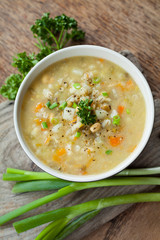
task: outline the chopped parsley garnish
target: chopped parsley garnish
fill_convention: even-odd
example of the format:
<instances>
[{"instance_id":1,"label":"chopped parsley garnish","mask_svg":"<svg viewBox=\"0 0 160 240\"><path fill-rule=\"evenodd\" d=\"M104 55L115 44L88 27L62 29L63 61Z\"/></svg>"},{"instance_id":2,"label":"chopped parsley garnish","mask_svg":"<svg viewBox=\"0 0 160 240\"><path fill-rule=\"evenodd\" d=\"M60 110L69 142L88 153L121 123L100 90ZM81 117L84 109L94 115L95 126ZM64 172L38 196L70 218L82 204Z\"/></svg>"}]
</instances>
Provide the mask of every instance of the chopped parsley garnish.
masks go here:
<instances>
[{"instance_id":1,"label":"chopped parsley garnish","mask_svg":"<svg viewBox=\"0 0 160 240\"><path fill-rule=\"evenodd\" d=\"M128 109L126 109L126 113L129 114L130 114L130 110Z\"/></svg>"},{"instance_id":2,"label":"chopped parsley garnish","mask_svg":"<svg viewBox=\"0 0 160 240\"><path fill-rule=\"evenodd\" d=\"M105 153L108 155L112 154L112 150L107 150Z\"/></svg>"},{"instance_id":3,"label":"chopped parsley garnish","mask_svg":"<svg viewBox=\"0 0 160 240\"><path fill-rule=\"evenodd\" d=\"M93 100L91 99L85 99L87 100L82 101L84 100L81 100L78 106L78 110L77 115L81 118L81 122L86 125L92 124L96 122L96 116L93 112L93 110L91 106L91 105L93 102Z\"/></svg>"}]
</instances>

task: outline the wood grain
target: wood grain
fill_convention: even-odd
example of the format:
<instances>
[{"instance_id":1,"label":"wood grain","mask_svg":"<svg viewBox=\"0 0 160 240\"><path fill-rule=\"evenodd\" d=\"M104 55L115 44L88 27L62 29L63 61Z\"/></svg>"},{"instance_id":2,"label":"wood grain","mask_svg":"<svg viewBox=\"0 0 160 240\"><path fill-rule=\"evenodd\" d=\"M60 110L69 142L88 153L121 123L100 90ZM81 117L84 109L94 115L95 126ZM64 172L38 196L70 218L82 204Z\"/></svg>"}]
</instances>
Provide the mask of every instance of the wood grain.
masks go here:
<instances>
[{"instance_id":1,"label":"wood grain","mask_svg":"<svg viewBox=\"0 0 160 240\"><path fill-rule=\"evenodd\" d=\"M11 66L12 56L19 52L26 51L29 53L37 50L34 46L34 39L29 29L35 19L41 17L43 12L50 12L54 16L64 13L76 18L81 28L86 31L86 44L95 44L107 47L117 51L128 49L136 55L140 61L155 98L160 99L160 57L159 53L160 49L160 0L147 0L143 1L135 0L131 1L123 0L103 0L99 1L95 0L67 0L69 1L61 0L37 0L33 1L29 0L0 0L0 50L1 54L0 67L1 72L0 77L0 86L7 76L16 70ZM155 215L160 209L158 204L146 204L136 205L121 216L116 218L108 223L105 217L108 213L107 209L102 216L95 218L95 222L101 222L100 224L106 223L104 226L94 233L96 240L108 239L117 240L133 239L133 233L131 230L133 223L138 232L136 237L134 234L134 239L145 239L157 240L160 234L159 219L155 222L157 215ZM3 167L1 166L1 173L8 165L8 160L15 166L24 168L35 167L29 165L25 157L24 153L20 151L20 147L16 139L11 119L12 117L12 105L11 108L6 108L5 118L1 119L4 129L0 128L4 132L0 136L3 153ZM6 185L1 188L0 192L7 191L7 199L10 203L9 207L4 198L5 211L12 209L21 204L22 198L25 203L39 196L28 194L25 198L19 194L20 199L17 203L17 198L10 194L11 187L11 183L5 183ZM0 231L0 239L5 236L3 239L31 239L29 234L17 236L13 230L11 230L11 225L8 225ZM156 122L155 129L156 141L150 141L148 147L157 148L157 154L159 154L159 140L158 136L160 136L159 122ZM75 234L72 239L83 239L90 226L92 230L96 226L92 220L88 226L79 230L79 235ZM147 152L146 159L142 164L148 166L148 159L150 167L154 165L153 157L151 152ZM87 201L89 193L93 198L92 191L81 192L80 201ZM8 138L12 138L12 150L7 144ZM136 221L142 217L143 212L145 221ZM93 239L93 235L85 237L88 240ZM69 199L64 199L66 204L70 202ZM117 227L120 233L114 232ZM0 96L0 101L6 100ZM150 231L153 235L145 234ZM20 159L24 159L23 165ZM138 166L139 162L134 162ZM122 226L117 224L122 222ZM150 230L151 222L153 224ZM9 127L10 133L7 132ZM0 195L0 200L3 195ZM40 230L36 229L37 233Z\"/></svg>"}]
</instances>

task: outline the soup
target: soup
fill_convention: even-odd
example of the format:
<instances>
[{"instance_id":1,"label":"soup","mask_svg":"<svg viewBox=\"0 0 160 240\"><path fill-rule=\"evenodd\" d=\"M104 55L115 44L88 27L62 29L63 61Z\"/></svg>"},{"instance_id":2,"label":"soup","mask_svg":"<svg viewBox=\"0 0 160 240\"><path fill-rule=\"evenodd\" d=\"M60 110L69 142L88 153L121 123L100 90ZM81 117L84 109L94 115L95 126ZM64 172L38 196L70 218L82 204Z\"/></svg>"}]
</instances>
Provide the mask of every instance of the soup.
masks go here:
<instances>
[{"instance_id":1,"label":"soup","mask_svg":"<svg viewBox=\"0 0 160 240\"><path fill-rule=\"evenodd\" d=\"M112 169L123 161L134 151L142 136L144 128L146 115L145 108L145 102L142 93L132 78L126 71L110 61L93 57L80 56L82 57L73 57L56 62L43 71L32 83L25 94L22 105L21 114L21 125L24 137L30 148L41 161L48 166L60 172L77 175L85 175L98 174Z\"/></svg>"}]
</instances>

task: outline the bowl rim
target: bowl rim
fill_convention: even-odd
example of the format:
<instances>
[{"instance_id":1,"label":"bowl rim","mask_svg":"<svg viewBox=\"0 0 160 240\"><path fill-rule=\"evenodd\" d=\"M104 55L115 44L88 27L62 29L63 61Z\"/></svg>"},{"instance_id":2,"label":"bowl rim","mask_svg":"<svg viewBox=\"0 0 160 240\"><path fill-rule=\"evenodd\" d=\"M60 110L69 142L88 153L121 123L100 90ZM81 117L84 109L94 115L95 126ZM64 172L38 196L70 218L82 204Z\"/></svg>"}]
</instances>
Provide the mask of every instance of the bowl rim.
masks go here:
<instances>
[{"instance_id":1,"label":"bowl rim","mask_svg":"<svg viewBox=\"0 0 160 240\"><path fill-rule=\"evenodd\" d=\"M17 137L23 149L29 158L39 167L46 172L52 175L65 180L77 182L87 182L99 180L110 177L116 174L124 169L132 163L140 154L142 152L148 141L153 128L154 118L154 103L152 93L147 81L143 75L137 67L129 60L125 57L119 53L110 49L104 47L93 45L79 45L75 46L67 47L57 51L47 56L35 65L26 76L21 84L16 97L14 107L14 124ZM149 107L146 106L146 120L144 130L141 138L135 150L126 158L120 163L113 168L105 172L99 174L89 175L73 175L59 172L49 167L42 162L36 157L27 144L24 139L20 124L20 113L22 102L23 96L23 92L26 92L28 88L27 85L33 74L37 75L41 72L47 67L43 67L47 61L47 63L54 58L59 57L64 54L70 53L72 58L72 52L77 50L83 53L83 51L92 53L91 55L78 54L73 56L96 56L96 54L93 54L94 51L104 52L107 56L107 54L113 57L113 59L121 59L129 68L133 70L133 75L135 71L135 76L139 77L141 81L140 84L136 82L139 88L141 83L143 87L144 87L148 98ZM56 62L69 57L69 56L61 58L63 59L53 61L46 66L48 66ZM28 85L29 86L35 78L34 76ZM44 68L38 71L38 73L35 73L38 68ZM146 105L146 98L142 92ZM124 66L122 68L128 72ZM132 75L132 77L135 82L135 78ZM141 93L143 89L141 86ZM147 123L147 129L145 128Z\"/></svg>"}]
</instances>

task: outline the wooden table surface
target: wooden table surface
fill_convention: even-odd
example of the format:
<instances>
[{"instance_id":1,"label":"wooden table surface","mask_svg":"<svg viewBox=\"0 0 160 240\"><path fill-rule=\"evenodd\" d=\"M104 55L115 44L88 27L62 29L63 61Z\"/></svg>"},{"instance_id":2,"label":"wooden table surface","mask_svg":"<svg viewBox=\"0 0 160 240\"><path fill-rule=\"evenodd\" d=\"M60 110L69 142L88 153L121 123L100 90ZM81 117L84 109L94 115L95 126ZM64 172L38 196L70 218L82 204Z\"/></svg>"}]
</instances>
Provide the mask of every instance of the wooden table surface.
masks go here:
<instances>
[{"instance_id":1,"label":"wooden table surface","mask_svg":"<svg viewBox=\"0 0 160 240\"><path fill-rule=\"evenodd\" d=\"M80 27L86 32L85 44L94 44L107 47L117 51L127 49L134 53L138 58L143 68L155 98L160 98L160 35L160 0L148 0L142 1L134 0L130 1L124 0L103 0L99 1L95 0L58 0L22 0L0 0L0 54L1 52L0 68L1 72L0 77L0 85L4 82L6 77L16 71L11 66L12 56L19 52L25 51L30 52L36 51L34 44L34 39L30 30L30 26L34 23L35 19L40 18L43 12L51 12L52 17L64 13L75 18L78 22ZM137 240L160 240L160 204L156 203L144 203L135 205L111 221L105 224L100 228L84 239L87 240L126 240L130 239ZM5 101L4 97L0 96L0 102Z\"/></svg>"}]
</instances>

